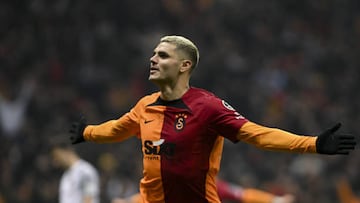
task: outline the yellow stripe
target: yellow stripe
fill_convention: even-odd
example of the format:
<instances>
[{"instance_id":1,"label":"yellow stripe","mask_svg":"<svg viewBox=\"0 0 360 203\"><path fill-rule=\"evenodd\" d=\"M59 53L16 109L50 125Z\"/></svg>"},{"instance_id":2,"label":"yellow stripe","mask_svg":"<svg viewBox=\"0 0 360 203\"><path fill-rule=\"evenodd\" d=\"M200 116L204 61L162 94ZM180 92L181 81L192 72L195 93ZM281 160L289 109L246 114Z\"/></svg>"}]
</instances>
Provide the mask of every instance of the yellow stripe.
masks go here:
<instances>
[{"instance_id":1,"label":"yellow stripe","mask_svg":"<svg viewBox=\"0 0 360 203\"><path fill-rule=\"evenodd\" d=\"M220 167L220 163L222 154L224 139L222 136L218 136L214 144L214 146L209 158L209 170L206 177L206 198L209 202L214 203L220 203L217 193L216 184L216 177Z\"/></svg>"}]
</instances>

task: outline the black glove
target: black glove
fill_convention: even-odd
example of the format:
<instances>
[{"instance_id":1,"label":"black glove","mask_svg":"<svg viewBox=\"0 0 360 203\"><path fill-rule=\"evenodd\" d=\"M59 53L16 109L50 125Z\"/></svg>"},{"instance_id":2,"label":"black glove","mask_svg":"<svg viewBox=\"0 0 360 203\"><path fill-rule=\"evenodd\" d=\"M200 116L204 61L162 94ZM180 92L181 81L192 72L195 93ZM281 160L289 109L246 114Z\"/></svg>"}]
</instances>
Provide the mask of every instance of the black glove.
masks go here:
<instances>
[{"instance_id":1,"label":"black glove","mask_svg":"<svg viewBox=\"0 0 360 203\"><path fill-rule=\"evenodd\" d=\"M87 125L86 123L86 119L83 117L82 116L78 122L76 122L72 123L71 127L69 131L70 132L70 136L69 137L72 144L77 144L83 142L85 142L83 135L84 130Z\"/></svg>"},{"instance_id":2,"label":"black glove","mask_svg":"<svg viewBox=\"0 0 360 203\"><path fill-rule=\"evenodd\" d=\"M322 154L328 154L330 155L339 154L348 155L350 151L354 150L356 144L355 137L352 135L336 134L334 133L341 127L341 123L339 123L327 130L322 133L317 137L316 144L317 153Z\"/></svg>"}]
</instances>

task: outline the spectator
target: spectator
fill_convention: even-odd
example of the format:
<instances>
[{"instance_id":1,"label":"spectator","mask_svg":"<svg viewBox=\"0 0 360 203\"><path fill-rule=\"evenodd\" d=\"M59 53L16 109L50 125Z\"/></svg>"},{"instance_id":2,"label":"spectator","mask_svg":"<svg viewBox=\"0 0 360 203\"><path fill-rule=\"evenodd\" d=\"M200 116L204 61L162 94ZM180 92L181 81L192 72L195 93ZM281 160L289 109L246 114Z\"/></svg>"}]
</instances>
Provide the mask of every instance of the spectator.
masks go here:
<instances>
[{"instance_id":1,"label":"spectator","mask_svg":"<svg viewBox=\"0 0 360 203\"><path fill-rule=\"evenodd\" d=\"M100 203L100 191L99 176L97 170L94 166L88 162L80 158L78 154L69 146L58 145L54 147L52 151L52 155L54 159L54 163L65 170L60 182L59 189L59 203Z\"/></svg>"}]
</instances>

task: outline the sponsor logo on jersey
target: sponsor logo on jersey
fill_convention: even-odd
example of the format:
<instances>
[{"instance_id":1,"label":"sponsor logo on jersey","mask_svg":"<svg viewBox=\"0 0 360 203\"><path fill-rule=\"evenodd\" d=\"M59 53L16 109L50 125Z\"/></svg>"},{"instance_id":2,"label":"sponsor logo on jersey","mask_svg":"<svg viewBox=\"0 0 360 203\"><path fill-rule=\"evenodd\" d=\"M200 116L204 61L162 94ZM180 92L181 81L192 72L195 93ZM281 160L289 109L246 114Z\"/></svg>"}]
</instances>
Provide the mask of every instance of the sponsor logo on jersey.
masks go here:
<instances>
[{"instance_id":1,"label":"sponsor logo on jersey","mask_svg":"<svg viewBox=\"0 0 360 203\"><path fill-rule=\"evenodd\" d=\"M183 113L179 114L178 113L175 117L175 122L174 126L176 131L182 131L184 129L186 122L187 115Z\"/></svg>"},{"instance_id":2,"label":"sponsor logo on jersey","mask_svg":"<svg viewBox=\"0 0 360 203\"><path fill-rule=\"evenodd\" d=\"M149 140L145 140L143 144L144 148L144 158L150 160L160 160L160 156L163 156L167 158L171 158L174 156L175 150L175 143L173 143L165 142L165 139L158 139L160 140L153 141Z\"/></svg>"}]
</instances>

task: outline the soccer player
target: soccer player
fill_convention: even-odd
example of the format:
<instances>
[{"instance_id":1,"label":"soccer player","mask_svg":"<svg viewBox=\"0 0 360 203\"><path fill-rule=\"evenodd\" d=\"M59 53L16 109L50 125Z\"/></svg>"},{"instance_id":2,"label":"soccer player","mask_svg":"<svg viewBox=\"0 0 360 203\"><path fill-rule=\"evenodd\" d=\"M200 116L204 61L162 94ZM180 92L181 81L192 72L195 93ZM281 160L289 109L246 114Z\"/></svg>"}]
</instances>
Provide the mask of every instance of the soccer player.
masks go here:
<instances>
[{"instance_id":1,"label":"soccer player","mask_svg":"<svg viewBox=\"0 0 360 203\"><path fill-rule=\"evenodd\" d=\"M99 176L97 170L88 162L80 158L78 154L74 150L71 146L65 145L56 145L52 150L52 156L55 164L60 167L65 169L60 181L59 190L59 203L99 203L99 192L100 194Z\"/></svg>"},{"instance_id":2,"label":"soccer player","mask_svg":"<svg viewBox=\"0 0 360 203\"><path fill-rule=\"evenodd\" d=\"M275 195L271 193L257 189L253 188L244 188L240 186L233 184L227 182L223 180L217 179L216 184L218 192L219 197L222 201L226 200L235 202L248 203L295 203L295 197L290 194L286 194L282 196ZM143 203L139 194L135 194L130 197L125 199L119 198L114 199L111 203Z\"/></svg>"},{"instance_id":3,"label":"soccer player","mask_svg":"<svg viewBox=\"0 0 360 203\"><path fill-rule=\"evenodd\" d=\"M149 80L158 87L160 91L143 97L130 111L119 118L96 125L88 125L83 119L72 124L70 131L70 138L72 143L88 142L105 143L120 142L135 135L141 139L143 158L143 177L140 182L140 192L143 202L148 203L182 203L186 202L197 203L207 202L216 203L220 202L216 187L216 178L219 168L224 139L228 139L234 142L242 141L263 149L288 152L330 154L348 154L356 145L353 135L346 135L334 133L340 128L340 123L316 136L302 136L279 129L262 126L245 118L225 101L219 98L212 93L202 89L190 86L189 81L193 71L198 66L199 54L197 47L187 38L180 36L164 36L153 51L153 55L150 59Z\"/></svg>"}]
</instances>

